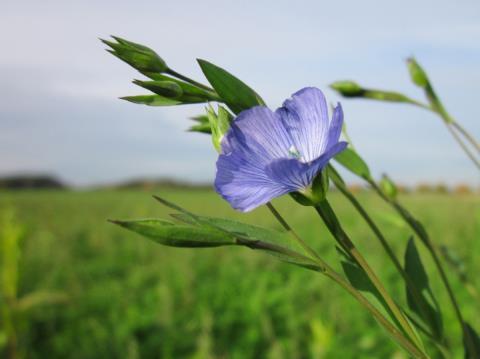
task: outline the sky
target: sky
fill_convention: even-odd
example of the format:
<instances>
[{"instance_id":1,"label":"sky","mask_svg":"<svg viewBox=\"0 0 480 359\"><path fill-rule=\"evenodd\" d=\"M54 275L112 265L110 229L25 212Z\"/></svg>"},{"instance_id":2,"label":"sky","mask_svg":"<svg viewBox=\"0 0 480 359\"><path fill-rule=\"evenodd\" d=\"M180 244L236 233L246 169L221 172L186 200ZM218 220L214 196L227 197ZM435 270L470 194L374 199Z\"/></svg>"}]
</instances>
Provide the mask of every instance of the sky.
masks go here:
<instances>
[{"instance_id":1,"label":"sky","mask_svg":"<svg viewBox=\"0 0 480 359\"><path fill-rule=\"evenodd\" d=\"M342 99L327 87L335 80L352 79L366 86L399 91L423 101L421 90L411 84L404 60L413 54L426 69L449 112L475 136L480 138L480 121L476 105L480 103L480 5L479 1L334 1L129 1L39 1L3 0L0 15L0 165L0 176L22 173L49 173L77 186L112 183L142 177L168 177L194 182L212 181L215 175L216 154L207 135L185 132L192 123L188 118L204 112L204 106L154 107L136 105L122 101L118 97L146 93L131 83L134 78L143 78L135 70L104 51L105 46L97 39L113 34L152 47L174 70L205 82L195 58L206 59L228 70L255 89L274 109L293 93L306 86L315 86L325 91L328 101L342 103L349 132L356 148L368 162L374 174L387 173L398 182L413 184L420 182L456 184L461 182L476 185L480 183L479 173L450 136L442 122L431 113L405 105Z\"/></svg>"}]
</instances>

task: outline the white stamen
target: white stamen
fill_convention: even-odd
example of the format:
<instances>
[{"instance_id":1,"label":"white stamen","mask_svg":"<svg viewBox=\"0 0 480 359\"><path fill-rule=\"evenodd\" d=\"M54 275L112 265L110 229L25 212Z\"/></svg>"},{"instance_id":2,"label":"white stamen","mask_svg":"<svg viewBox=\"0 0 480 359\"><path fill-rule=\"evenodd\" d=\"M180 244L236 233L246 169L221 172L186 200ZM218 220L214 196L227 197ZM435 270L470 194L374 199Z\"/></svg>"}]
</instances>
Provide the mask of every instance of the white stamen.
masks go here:
<instances>
[{"instance_id":1,"label":"white stamen","mask_svg":"<svg viewBox=\"0 0 480 359\"><path fill-rule=\"evenodd\" d=\"M301 155L297 148L293 145L289 148L289 151L288 149L290 155L295 158L300 158L301 156Z\"/></svg>"}]
</instances>

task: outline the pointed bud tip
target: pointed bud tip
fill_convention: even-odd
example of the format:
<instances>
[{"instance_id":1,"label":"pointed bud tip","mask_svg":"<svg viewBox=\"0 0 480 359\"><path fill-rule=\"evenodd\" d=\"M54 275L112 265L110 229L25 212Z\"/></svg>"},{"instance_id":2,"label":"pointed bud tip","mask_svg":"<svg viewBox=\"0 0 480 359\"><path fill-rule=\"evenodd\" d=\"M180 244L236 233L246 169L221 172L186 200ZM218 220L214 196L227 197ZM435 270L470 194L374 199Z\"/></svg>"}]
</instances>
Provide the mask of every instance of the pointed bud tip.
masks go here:
<instances>
[{"instance_id":1,"label":"pointed bud tip","mask_svg":"<svg viewBox=\"0 0 480 359\"><path fill-rule=\"evenodd\" d=\"M125 222L123 221L111 219L107 219L107 222L109 222L113 224L119 225L123 225Z\"/></svg>"}]
</instances>

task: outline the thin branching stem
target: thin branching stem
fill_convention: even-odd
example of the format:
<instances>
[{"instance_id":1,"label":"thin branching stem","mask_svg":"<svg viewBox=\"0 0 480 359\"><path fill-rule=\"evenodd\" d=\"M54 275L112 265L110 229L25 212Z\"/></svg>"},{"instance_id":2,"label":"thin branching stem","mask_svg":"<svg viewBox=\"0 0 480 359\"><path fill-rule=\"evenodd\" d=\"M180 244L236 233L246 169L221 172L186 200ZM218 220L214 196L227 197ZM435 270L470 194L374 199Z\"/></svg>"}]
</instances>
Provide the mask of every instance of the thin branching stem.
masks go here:
<instances>
[{"instance_id":1,"label":"thin branching stem","mask_svg":"<svg viewBox=\"0 0 480 359\"><path fill-rule=\"evenodd\" d=\"M456 121L452 121L452 126L462 134L479 153L480 151L480 143L467 131Z\"/></svg>"},{"instance_id":2,"label":"thin branching stem","mask_svg":"<svg viewBox=\"0 0 480 359\"><path fill-rule=\"evenodd\" d=\"M429 312L425 302L419 290L409 275L405 271L386 238L373 220L364 208L351 192L342 184L335 180L334 182L337 188L350 202L371 229L394 265L397 271L402 277L406 284L407 289L412 296L424 318L429 318Z\"/></svg>"},{"instance_id":3,"label":"thin branching stem","mask_svg":"<svg viewBox=\"0 0 480 359\"><path fill-rule=\"evenodd\" d=\"M353 296L377 321L395 340L400 345L415 358L429 359L430 358L406 337L376 308L357 290L323 260L292 228L269 201L267 207L277 220L287 232L291 234L298 242L313 258L312 258L319 266L320 271L338 284Z\"/></svg>"},{"instance_id":4,"label":"thin branching stem","mask_svg":"<svg viewBox=\"0 0 480 359\"><path fill-rule=\"evenodd\" d=\"M452 126L452 124L446 123L445 124L446 126L449 131L459 145L479 170L480 170L480 162L470 150L467 145L463 142L459 135L455 132L455 130Z\"/></svg>"},{"instance_id":5,"label":"thin branching stem","mask_svg":"<svg viewBox=\"0 0 480 359\"><path fill-rule=\"evenodd\" d=\"M410 213L394 199L387 197L373 179L369 178L367 181L371 186L379 195L383 199L393 207L407 223L425 245L425 246L429 252L440 275L441 280L446 290L451 303L454 309L455 315L460 325L468 347L471 354L472 353L476 353L475 345L469 331L466 327L458 302L451 286L438 254L438 250L436 246L431 240L429 236L425 231L420 229L416 221Z\"/></svg>"},{"instance_id":6,"label":"thin branching stem","mask_svg":"<svg viewBox=\"0 0 480 359\"><path fill-rule=\"evenodd\" d=\"M332 208L327 200L325 200L314 207L325 224L338 243L356 262L363 270L383 299L392 315L405 333L415 344L419 348L422 346L420 340L403 313L387 291L376 274L365 259L358 250L342 227Z\"/></svg>"}]
</instances>

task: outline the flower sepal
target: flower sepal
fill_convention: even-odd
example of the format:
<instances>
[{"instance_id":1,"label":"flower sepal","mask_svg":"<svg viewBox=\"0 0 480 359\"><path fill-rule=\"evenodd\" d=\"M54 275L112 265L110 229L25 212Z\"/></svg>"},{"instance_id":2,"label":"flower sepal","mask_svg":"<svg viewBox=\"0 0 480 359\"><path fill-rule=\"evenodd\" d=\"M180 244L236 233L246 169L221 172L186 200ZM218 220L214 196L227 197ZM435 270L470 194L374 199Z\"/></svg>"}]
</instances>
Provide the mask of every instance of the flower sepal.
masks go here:
<instances>
[{"instance_id":1,"label":"flower sepal","mask_svg":"<svg viewBox=\"0 0 480 359\"><path fill-rule=\"evenodd\" d=\"M318 173L311 185L303 190L294 192L291 193L291 197L298 203L304 206L315 206L324 201L328 191L329 185L328 166L323 169Z\"/></svg>"},{"instance_id":2,"label":"flower sepal","mask_svg":"<svg viewBox=\"0 0 480 359\"><path fill-rule=\"evenodd\" d=\"M226 108L220 105L218 107L218 113L216 113L210 103L206 110L212 136L212 142L216 150L220 153L222 152L221 145L222 140L224 136L228 131L230 127L230 122L232 121L232 117Z\"/></svg>"}]
</instances>

